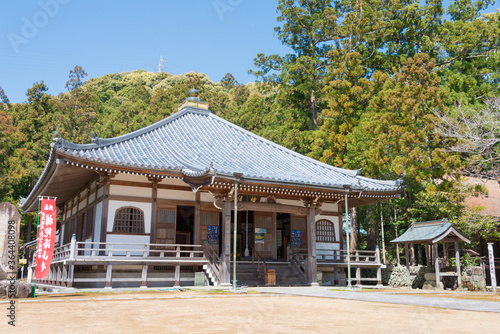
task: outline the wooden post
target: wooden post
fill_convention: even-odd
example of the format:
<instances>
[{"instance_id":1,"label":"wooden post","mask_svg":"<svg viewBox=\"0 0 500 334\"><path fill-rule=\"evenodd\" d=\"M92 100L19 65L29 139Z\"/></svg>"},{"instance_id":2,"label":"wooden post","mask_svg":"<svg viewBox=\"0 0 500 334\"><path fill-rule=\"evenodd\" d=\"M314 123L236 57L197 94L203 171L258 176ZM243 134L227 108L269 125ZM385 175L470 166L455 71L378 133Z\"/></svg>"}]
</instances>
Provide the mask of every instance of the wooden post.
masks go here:
<instances>
[{"instance_id":1,"label":"wooden post","mask_svg":"<svg viewBox=\"0 0 500 334\"><path fill-rule=\"evenodd\" d=\"M70 260L75 260L76 250L76 234L72 234L71 244L70 249Z\"/></svg>"},{"instance_id":2,"label":"wooden post","mask_svg":"<svg viewBox=\"0 0 500 334\"><path fill-rule=\"evenodd\" d=\"M356 268L356 285L360 286L361 284L361 269L358 265Z\"/></svg>"},{"instance_id":3,"label":"wooden post","mask_svg":"<svg viewBox=\"0 0 500 334\"><path fill-rule=\"evenodd\" d=\"M436 288L441 288L440 275L439 261L438 250L438 245L437 243L432 245L433 249L433 254L435 270L436 284Z\"/></svg>"},{"instance_id":4,"label":"wooden post","mask_svg":"<svg viewBox=\"0 0 500 334\"><path fill-rule=\"evenodd\" d=\"M317 279L317 273L316 250L316 239L315 216L315 208L312 202L309 207L307 221L307 226L308 248L308 272L309 276L308 279L308 283L312 286L318 286Z\"/></svg>"},{"instance_id":5,"label":"wooden post","mask_svg":"<svg viewBox=\"0 0 500 334\"><path fill-rule=\"evenodd\" d=\"M148 265L144 264L143 264L142 269L142 280L140 288L147 288L147 275Z\"/></svg>"},{"instance_id":6,"label":"wooden post","mask_svg":"<svg viewBox=\"0 0 500 334\"><path fill-rule=\"evenodd\" d=\"M73 286L74 276L74 264L70 264L72 265L69 265L68 276L68 282L67 286L70 288L74 287Z\"/></svg>"},{"instance_id":7,"label":"wooden post","mask_svg":"<svg viewBox=\"0 0 500 334\"><path fill-rule=\"evenodd\" d=\"M431 262L431 256L430 245L427 245L427 244L423 246L425 246L426 258L426 271L428 271L430 270Z\"/></svg>"},{"instance_id":8,"label":"wooden post","mask_svg":"<svg viewBox=\"0 0 500 334\"><path fill-rule=\"evenodd\" d=\"M62 286L67 287L68 285L68 281L69 281L68 277L68 273L67 266L63 265L62 268Z\"/></svg>"},{"instance_id":9,"label":"wooden post","mask_svg":"<svg viewBox=\"0 0 500 334\"><path fill-rule=\"evenodd\" d=\"M151 179L152 181L152 196L151 217L151 222L150 239L150 243L152 244L156 244L156 236L157 218L158 210L157 199L157 195L158 181L155 177L155 179Z\"/></svg>"},{"instance_id":10,"label":"wooden post","mask_svg":"<svg viewBox=\"0 0 500 334\"><path fill-rule=\"evenodd\" d=\"M108 263L107 266L106 277L106 281L105 288L107 288L111 289L112 285L112 264Z\"/></svg>"},{"instance_id":11,"label":"wooden post","mask_svg":"<svg viewBox=\"0 0 500 334\"><path fill-rule=\"evenodd\" d=\"M193 243L196 245L200 245L200 237L201 219L200 198L200 192L196 192L196 199L194 215L194 224L193 239Z\"/></svg>"},{"instance_id":12,"label":"wooden post","mask_svg":"<svg viewBox=\"0 0 500 334\"><path fill-rule=\"evenodd\" d=\"M338 267L334 265L334 285L339 285L340 282L339 281Z\"/></svg>"},{"instance_id":13,"label":"wooden post","mask_svg":"<svg viewBox=\"0 0 500 334\"><path fill-rule=\"evenodd\" d=\"M412 242L409 247L410 247L410 260L411 266L415 266L415 252L414 245Z\"/></svg>"},{"instance_id":14,"label":"wooden post","mask_svg":"<svg viewBox=\"0 0 500 334\"><path fill-rule=\"evenodd\" d=\"M61 276L61 266L59 265L57 265L56 274L56 284L57 286L61 286L62 277Z\"/></svg>"},{"instance_id":15,"label":"wooden post","mask_svg":"<svg viewBox=\"0 0 500 334\"><path fill-rule=\"evenodd\" d=\"M382 285L382 281L381 266L382 268L380 261L381 256L380 255L380 250L378 246L376 248L376 261L379 265L377 269L377 285L380 286Z\"/></svg>"},{"instance_id":16,"label":"wooden post","mask_svg":"<svg viewBox=\"0 0 500 334\"><path fill-rule=\"evenodd\" d=\"M176 263L175 269L174 280L175 278L174 287L180 287L180 264L178 263Z\"/></svg>"},{"instance_id":17,"label":"wooden post","mask_svg":"<svg viewBox=\"0 0 500 334\"><path fill-rule=\"evenodd\" d=\"M361 285L361 269L358 265L356 268L356 285ZM360 261L359 257L359 253L357 250L355 253L355 261L358 262Z\"/></svg>"},{"instance_id":18,"label":"wooden post","mask_svg":"<svg viewBox=\"0 0 500 334\"><path fill-rule=\"evenodd\" d=\"M227 197L224 202L224 205L222 217L222 260L221 264L222 268L221 278L221 286L230 286L230 259L231 247L230 243L231 239L231 202Z\"/></svg>"},{"instance_id":19,"label":"wooden post","mask_svg":"<svg viewBox=\"0 0 500 334\"><path fill-rule=\"evenodd\" d=\"M406 269L407 283L408 287L411 287L410 271L409 264L410 263L408 247L408 243L405 243L405 251L406 265Z\"/></svg>"},{"instance_id":20,"label":"wooden post","mask_svg":"<svg viewBox=\"0 0 500 334\"><path fill-rule=\"evenodd\" d=\"M105 176L101 182L102 182L103 186L103 197L102 204L101 221L100 242L104 243L105 241L106 243L107 235L108 214L109 208L109 202L110 182L110 178L109 176ZM101 248L105 248L105 245L101 244ZM104 252L101 252L101 255L104 255Z\"/></svg>"},{"instance_id":21,"label":"wooden post","mask_svg":"<svg viewBox=\"0 0 500 334\"><path fill-rule=\"evenodd\" d=\"M175 282L174 283L174 287L180 287L180 263L176 263L175 268L174 278ZM180 258L180 246L176 246L176 257L179 258Z\"/></svg>"},{"instance_id":22,"label":"wooden post","mask_svg":"<svg viewBox=\"0 0 500 334\"><path fill-rule=\"evenodd\" d=\"M459 289L463 288L462 287L461 275L460 256L458 244L458 242L456 242L454 243L455 249L455 256L457 275L457 284Z\"/></svg>"}]
</instances>

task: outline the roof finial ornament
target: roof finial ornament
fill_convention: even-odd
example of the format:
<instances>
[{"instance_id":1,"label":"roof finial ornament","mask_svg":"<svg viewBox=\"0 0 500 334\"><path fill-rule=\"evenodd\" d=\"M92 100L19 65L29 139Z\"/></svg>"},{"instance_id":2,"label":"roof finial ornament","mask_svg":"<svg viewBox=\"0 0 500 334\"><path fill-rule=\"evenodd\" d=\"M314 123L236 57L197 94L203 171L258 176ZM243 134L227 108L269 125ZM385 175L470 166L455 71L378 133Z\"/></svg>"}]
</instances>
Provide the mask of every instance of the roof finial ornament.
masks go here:
<instances>
[{"instance_id":1,"label":"roof finial ornament","mask_svg":"<svg viewBox=\"0 0 500 334\"><path fill-rule=\"evenodd\" d=\"M208 103L206 102L202 102L198 96L199 94L197 90L194 87L188 91L188 96L184 101L184 102L179 105L178 110L179 111L185 107L189 107L199 109L208 110Z\"/></svg>"},{"instance_id":2,"label":"roof finial ornament","mask_svg":"<svg viewBox=\"0 0 500 334\"><path fill-rule=\"evenodd\" d=\"M193 87L190 91L189 89L188 95L189 97L193 97L197 98L199 93L198 92L194 87L193 85Z\"/></svg>"}]
</instances>

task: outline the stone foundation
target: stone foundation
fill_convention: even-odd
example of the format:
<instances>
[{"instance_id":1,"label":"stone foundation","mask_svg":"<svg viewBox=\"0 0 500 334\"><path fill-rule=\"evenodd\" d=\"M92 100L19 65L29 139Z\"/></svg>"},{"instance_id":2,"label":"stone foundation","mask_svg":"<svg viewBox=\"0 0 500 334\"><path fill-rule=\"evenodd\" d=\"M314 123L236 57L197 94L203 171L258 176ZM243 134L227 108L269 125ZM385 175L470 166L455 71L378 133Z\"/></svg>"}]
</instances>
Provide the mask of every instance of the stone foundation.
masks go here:
<instances>
[{"instance_id":1,"label":"stone foundation","mask_svg":"<svg viewBox=\"0 0 500 334\"><path fill-rule=\"evenodd\" d=\"M483 268L479 266L469 266L462 269L462 284L463 288L467 288L470 291L486 291L486 283Z\"/></svg>"}]
</instances>

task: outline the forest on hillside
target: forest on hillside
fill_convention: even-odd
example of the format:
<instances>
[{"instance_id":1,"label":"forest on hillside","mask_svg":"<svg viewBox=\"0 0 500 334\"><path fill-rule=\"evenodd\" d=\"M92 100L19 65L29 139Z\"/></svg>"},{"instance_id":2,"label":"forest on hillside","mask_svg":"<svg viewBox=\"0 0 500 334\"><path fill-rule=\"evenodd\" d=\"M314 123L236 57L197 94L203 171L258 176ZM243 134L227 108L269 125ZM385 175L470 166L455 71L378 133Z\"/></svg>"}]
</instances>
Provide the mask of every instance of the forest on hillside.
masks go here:
<instances>
[{"instance_id":1,"label":"forest on hillside","mask_svg":"<svg viewBox=\"0 0 500 334\"><path fill-rule=\"evenodd\" d=\"M11 103L0 86L0 200L18 204L19 198L27 196L44 168L56 129L64 139L78 143L89 143L93 132L100 137L115 137L154 123L174 113L191 88L196 88L213 113L254 133L293 150L332 165L350 169L361 169L361 175L381 179L402 179L406 185L401 198L353 210L352 248L374 249L383 236L387 242L405 230L411 222L447 218L470 237L500 238L496 217L481 216L464 206L464 197L482 194L483 187L467 187L461 180L463 175L500 180L500 12L484 15L480 14L492 4L491 0L455 0L445 9L441 0L420 1L279 0L276 37L293 51L289 54L277 55L256 53L252 70L257 82L241 85L229 72L216 83L202 73L192 72L178 75L140 70L90 78L80 65L70 70L66 92L55 96L47 94L48 88L43 81L36 82L26 91L27 100L23 104ZM22 225L25 232L28 224L34 224L35 216L25 213ZM380 233L381 222L385 229L385 236ZM358 233L367 230L367 236Z\"/></svg>"}]
</instances>

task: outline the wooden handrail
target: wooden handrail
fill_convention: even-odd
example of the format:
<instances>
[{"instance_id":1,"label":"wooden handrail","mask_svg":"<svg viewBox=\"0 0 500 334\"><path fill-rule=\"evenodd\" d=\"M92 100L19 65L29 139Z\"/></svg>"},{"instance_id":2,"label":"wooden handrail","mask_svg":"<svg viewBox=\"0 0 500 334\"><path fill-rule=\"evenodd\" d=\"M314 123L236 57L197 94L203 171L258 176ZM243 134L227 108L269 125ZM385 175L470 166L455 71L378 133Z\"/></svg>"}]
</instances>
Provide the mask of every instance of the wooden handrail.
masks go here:
<instances>
[{"instance_id":1,"label":"wooden handrail","mask_svg":"<svg viewBox=\"0 0 500 334\"><path fill-rule=\"evenodd\" d=\"M262 261L263 265L264 273L268 272L267 271L267 265L265 261L261 255L256 251L254 247L251 246L249 247L252 251L252 264L254 264L255 258L256 256L257 258L257 265L258 263L257 270L257 277L259 278L261 277L260 264Z\"/></svg>"},{"instance_id":2,"label":"wooden handrail","mask_svg":"<svg viewBox=\"0 0 500 334\"><path fill-rule=\"evenodd\" d=\"M205 252L205 257L207 258L208 264L213 272L218 284L221 280L221 266L219 257L210 244L206 244L204 248Z\"/></svg>"},{"instance_id":3,"label":"wooden handrail","mask_svg":"<svg viewBox=\"0 0 500 334\"><path fill-rule=\"evenodd\" d=\"M308 275L307 274L307 267L303 264L306 260L307 254L307 249L291 248L290 247L291 257L290 262L295 268L303 278L307 280Z\"/></svg>"}]
</instances>

